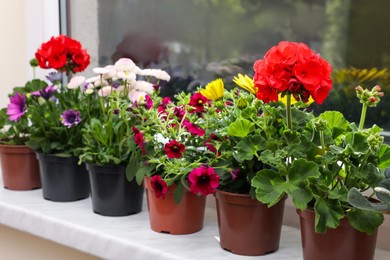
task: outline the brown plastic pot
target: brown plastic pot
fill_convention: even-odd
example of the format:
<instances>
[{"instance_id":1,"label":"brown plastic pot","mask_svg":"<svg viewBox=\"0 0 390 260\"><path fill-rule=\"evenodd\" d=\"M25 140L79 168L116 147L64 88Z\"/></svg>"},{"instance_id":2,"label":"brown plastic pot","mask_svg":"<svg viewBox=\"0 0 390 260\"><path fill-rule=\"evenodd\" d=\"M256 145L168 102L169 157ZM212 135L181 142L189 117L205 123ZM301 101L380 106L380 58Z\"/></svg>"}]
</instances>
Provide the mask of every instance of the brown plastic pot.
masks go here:
<instances>
[{"instance_id":1,"label":"brown plastic pot","mask_svg":"<svg viewBox=\"0 0 390 260\"><path fill-rule=\"evenodd\" d=\"M175 187L173 186L168 187L168 191L163 198L157 198L150 184L150 178L145 178L144 183L146 190L151 230L161 233L167 233L177 235L194 233L200 231L203 227L204 216L206 201L206 196L198 196L188 191L185 192L179 204L176 204L174 200L174 191Z\"/></svg>"},{"instance_id":2,"label":"brown plastic pot","mask_svg":"<svg viewBox=\"0 0 390 260\"><path fill-rule=\"evenodd\" d=\"M39 171L39 166L38 161L33 150L26 146L22 145L0 145L1 168L3 179L4 188L12 190L30 190L37 189L41 187L41 183Z\"/></svg>"},{"instance_id":3,"label":"brown plastic pot","mask_svg":"<svg viewBox=\"0 0 390 260\"><path fill-rule=\"evenodd\" d=\"M264 204L256 200L251 199L250 195L233 193L217 190L215 194L217 210L220 239L220 247L235 254L251 256L255 256L264 255L278 250L279 246L281 231L284 210L285 198L274 206L269 208Z\"/></svg>"},{"instance_id":4,"label":"brown plastic pot","mask_svg":"<svg viewBox=\"0 0 390 260\"><path fill-rule=\"evenodd\" d=\"M351 226L347 217L342 219L339 226L335 229L329 229L324 233L316 233L314 227L315 215L313 210L297 210L298 215L300 216L301 236L304 259L309 260L313 259L318 260L357 260L370 260L374 259L377 236L377 230L374 234L370 235L358 231Z\"/></svg>"}]
</instances>

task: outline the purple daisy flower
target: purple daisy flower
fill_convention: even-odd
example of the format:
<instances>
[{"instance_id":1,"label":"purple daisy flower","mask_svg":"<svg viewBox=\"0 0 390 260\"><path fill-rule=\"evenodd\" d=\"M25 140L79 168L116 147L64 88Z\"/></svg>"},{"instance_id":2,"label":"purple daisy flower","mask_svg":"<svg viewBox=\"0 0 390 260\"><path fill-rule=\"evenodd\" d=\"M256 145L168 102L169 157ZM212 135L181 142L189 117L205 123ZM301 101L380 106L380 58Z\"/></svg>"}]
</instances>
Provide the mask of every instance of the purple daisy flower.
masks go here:
<instances>
[{"instance_id":1,"label":"purple daisy flower","mask_svg":"<svg viewBox=\"0 0 390 260\"><path fill-rule=\"evenodd\" d=\"M25 94L21 95L17 92L16 91L15 95L10 97L10 102L7 107L7 115L9 116L9 120L13 121L17 121L26 113L27 109L26 100L26 96Z\"/></svg>"},{"instance_id":2,"label":"purple daisy flower","mask_svg":"<svg viewBox=\"0 0 390 260\"><path fill-rule=\"evenodd\" d=\"M80 118L80 112L72 109L71 109L63 112L61 116L62 121L63 122L61 123L69 128L80 123L81 119Z\"/></svg>"},{"instance_id":3,"label":"purple daisy flower","mask_svg":"<svg viewBox=\"0 0 390 260\"><path fill-rule=\"evenodd\" d=\"M31 95L37 97L41 97L45 99L46 100L50 99L54 94L55 90L56 92L56 87L53 85L49 86L48 86L43 89L37 91L31 92Z\"/></svg>"},{"instance_id":4,"label":"purple daisy flower","mask_svg":"<svg viewBox=\"0 0 390 260\"><path fill-rule=\"evenodd\" d=\"M51 72L45 77L53 84L60 82L61 82L62 78L62 74L63 73L59 72L53 71L55 72Z\"/></svg>"}]
</instances>

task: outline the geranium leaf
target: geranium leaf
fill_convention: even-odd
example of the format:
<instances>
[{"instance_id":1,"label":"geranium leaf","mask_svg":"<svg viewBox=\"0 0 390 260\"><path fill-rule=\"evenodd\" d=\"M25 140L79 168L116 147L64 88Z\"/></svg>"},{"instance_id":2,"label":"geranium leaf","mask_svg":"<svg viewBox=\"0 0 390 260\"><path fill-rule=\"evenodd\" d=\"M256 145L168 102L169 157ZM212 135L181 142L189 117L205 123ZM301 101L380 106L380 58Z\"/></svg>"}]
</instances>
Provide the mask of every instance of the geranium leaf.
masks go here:
<instances>
[{"instance_id":1,"label":"geranium leaf","mask_svg":"<svg viewBox=\"0 0 390 260\"><path fill-rule=\"evenodd\" d=\"M264 141L261 136L257 135L255 136L250 136L246 137L239 142L236 146L237 150L235 154L234 155L237 160L237 161L242 162L246 160L252 160L255 155L257 155L257 152L265 149L264 146L265 145Z\"/></svg>"},{"instance_id":2,"label":"geranium leaf","mask_svg":"<svg viewBox=\"0 0 390 260\"><path fill-rule=\"evenodd\" d=\"M246 136L254 130L254 123L253 123L246 119L238 119L230 125L227 130L227 135L231 136L235 136L240 137L242 138Z\"/></svg>"},{"instance_id":3,"label":"geranium leaf","mask_svg":"<svg viewBox=\"0 0 390 260\"><path fill-rule=\"evenodd\" d=\"M320 176L320 171L319 173L318 165L315 163L302 158L300 159L294 160L291 167L290 168L288 174L290 183L291 182L301 182L301 181L311 177L315 178Z\"/></svg>"},{"instance_id":4,"label":"geranium leaf","mask_svg":"<svg viewBox=\"0 0 390 260\"><path fill-rule=\"evenodd\" d=\"M327 121L328 125L327 126L330 130L332 134L332 138L335 139L340 135L347 130L349 126L349 122L344 118L343 114L337 111L327 111L323 113L319 116L319 117Z\"/></svg>"},{"instance_id":5,"label":"geranium leaf","mask_svg":"<svg viewBox=\"0 0 390 260\"><path fill-rule=\"evenodd\" d=\"M382 145L378 153L379 161L378 167L383 170L390 166L390 149L389 145L385 144L383 145Z\"/></svg>"},{"instance_id":6,"label":"geranium leaf","mask_svg":"<svg viewBox=\"0 0 390 260\"><path fill-rule=\"evenodd\" d=\"M326 199L320 197L316 197L316 201L314 207L315 213L315 231L319 233L323 233L329 228L336 228L340 224L340 220L344 217L344 213L338 200Z\"/></svg>"},{"instance_id":7,"label":"geranium leaf","mask_svg":"<svg viewBox=\"0 0 390 260\"><path fill-rule=\"evenodd\" d=\"M369 146L367 142L367 137L361 133L357 132L353 133L349 133L345 138L345 144L351 148L354 154L364 154L369 150Z\"/></svg>"},{"instance_id":8,"label":"geranium leaf","mask_svg":"<svg viewBox=\"0 0 390 260\"><path fill-rule=\"evenodd\" d=\"M313 199L313 197L307 188L307 184L304 180L300 182L293 183L289 182L285 183L285 189L289 196L291 197L294 204L297 209L299 209L303 210L307 208L307 204Z\"/></svg>"},{"instance_id":9,"label":"geranium leaf","mask_svg":"<svg viewBox=\"0 0 390 260\"><path fill-rule=\"evenodd\" d=\"M256 198L263 203L268 204L269 208L274 205L284 197L285 193L284 187L283 185L285 181L283 179L278 173L272 170L268 169L263 170L259 171L256 175L252 180L251 184L255 188L256 194Z\"/></svg>"},{"instance_id":10,"label":"geranium leaf","mask_svg":"<svg viewBox=\"0 0 390 260\"><path fill-rule=\"evenodd\" d=\"M361 232L367 233L369 235L373 234L379 226L383 223L384 219L384 217L382 213L375 212L362 210L361 209L353 208L352 210L348 212L348 218L350 223L353 227Z\"/></svg>"}]
</instances>

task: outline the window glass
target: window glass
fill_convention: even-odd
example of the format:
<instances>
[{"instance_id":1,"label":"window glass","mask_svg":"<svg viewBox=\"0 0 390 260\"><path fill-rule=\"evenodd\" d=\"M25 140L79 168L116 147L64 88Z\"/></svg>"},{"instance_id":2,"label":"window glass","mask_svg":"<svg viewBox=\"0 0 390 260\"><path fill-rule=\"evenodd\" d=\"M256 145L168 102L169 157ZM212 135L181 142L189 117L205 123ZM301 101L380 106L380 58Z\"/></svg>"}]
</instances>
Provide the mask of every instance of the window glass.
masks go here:
<instances>
[{"instance_id":1,"label":"window glass","mask_svg":"<svg viewBox=\"0 0 390 260\"><path fill-rule=\"evenodd\" d=\"M376 109L369 109L366 124L376 123L386 129L390 129L390 73L386 71L390 64L390 34L388 30L390 19L386 12L390 9L390 1L384 0L367 1L363 0L187 0L90 0L97 4L97 65L102 66L111 64L121 57L131 58L141 67L155 67L167 70L173 78L162 89L162 94L171 96L181 90L191 91L217 77L222 77L226 85L232 85L232 77L240 73L253 75L252 66L254 61L261 58L269 48L283 40L304 42L330 62L333 68L333 89L328 99L321 106L313 105L316 113L326 109L342 111L351 121L359 122L360 106L353 90L359 84L370 88L379 83L386 94ZM81 40L86 36L81 30L70 30L71 35ZM71 28L77 28L78 16L70 14L72 24ZM73 0L71 5L81 1ZM80 15L86 15L81 12L76 12Z\"/></svg>"}]
</instances>

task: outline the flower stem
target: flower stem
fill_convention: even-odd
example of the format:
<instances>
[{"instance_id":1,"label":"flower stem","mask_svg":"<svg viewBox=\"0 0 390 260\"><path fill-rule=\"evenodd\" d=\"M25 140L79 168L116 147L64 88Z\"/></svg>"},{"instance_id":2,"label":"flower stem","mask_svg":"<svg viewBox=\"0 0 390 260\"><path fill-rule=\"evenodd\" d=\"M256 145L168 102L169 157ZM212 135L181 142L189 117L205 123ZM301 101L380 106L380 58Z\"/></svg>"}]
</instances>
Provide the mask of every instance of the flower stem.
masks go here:
<instances>
[{"instance_id":1,"label":"flower stem","mask_svg":"<svg viewBox=\"0 0 390 260\"><path fill-rule=\"evenodd\" d=\"M288 129L292 129L291 106L291 95L292 94L288 93L286 95L287 100L286 109L286 115L287 125Z\"/></svg>"},{"instance_id":2,"label":"flower stem","mask_svg":"<svg viewBox=\"0 0 390 260\"><path fill-rule=\"evenodd\" d=\"M364 125L365 121L367 108L367 104L363 104L362 110L361 112L361 116L359 125L359 129L360 131L363 130Z\"/></svg>"}]
</instances>

